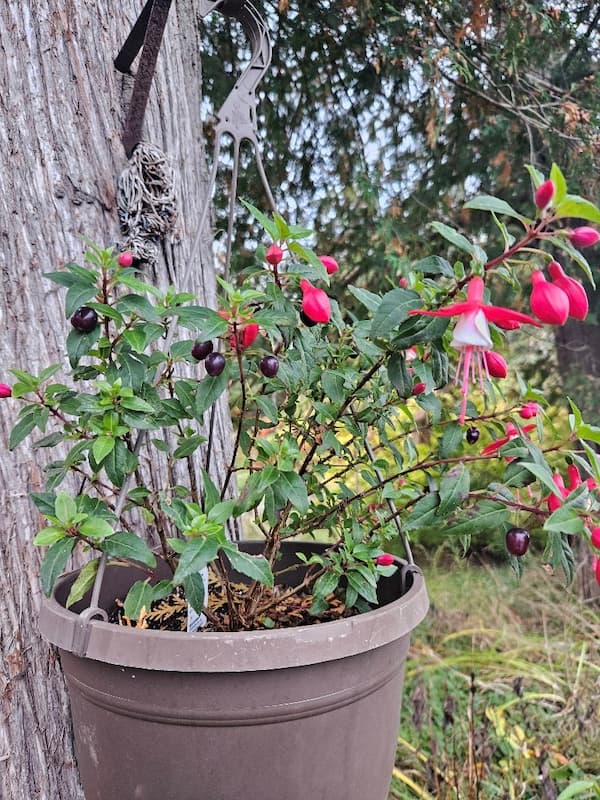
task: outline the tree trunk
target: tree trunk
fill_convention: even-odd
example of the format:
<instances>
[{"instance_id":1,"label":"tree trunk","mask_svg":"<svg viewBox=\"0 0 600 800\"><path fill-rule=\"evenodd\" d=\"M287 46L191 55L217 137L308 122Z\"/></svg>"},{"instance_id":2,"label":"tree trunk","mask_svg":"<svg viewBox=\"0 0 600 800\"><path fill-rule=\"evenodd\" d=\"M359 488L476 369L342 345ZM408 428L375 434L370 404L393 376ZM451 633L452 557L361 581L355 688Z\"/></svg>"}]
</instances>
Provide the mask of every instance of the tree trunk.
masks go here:
<instances>
[{"instance_id":1,"label":"tree trunk","mask_svg":"<svg viewBox=\"0 0 600 800\"><path fill-rule=\"evenodd\" d=\"M115 203L115 179L126 164L120 134L133 80L115 72L112 62L141 9L142 0L99 3L95 0L4 0L0 7L0 41L3 57L0 63L0 148L3 163L0 172L0 311L0 381L11 383L8 365L34 371L61 359L68 325L63 316L63 291L43 278L42 273L59 269L68 260L81 261L83 235L104 246L120 240ZM72 752L68 704L57 656L40 640L36 623L40 594L38 579L39 554L30 541L41 524L26 494L42 487L41 454L22 446L10 454L5 446L17 412L17 403L4 399L0 408L0 437L3 443L0 465L0 497L4 518L0 540L0 795L4 800L79 800L83 797ZM144 137L164 149L173 164L179 208L178 236L164 246L164 257L155 277L162 286L176 280L188 252L208 185L199 115L201 94L200 45L193 0L175 0L151 92ZM195 267L200 300L214 305L215 287L210 236L208 229ZM216 440L227 434L228 416L217 415Z\"/></svg>"}]
</instances>

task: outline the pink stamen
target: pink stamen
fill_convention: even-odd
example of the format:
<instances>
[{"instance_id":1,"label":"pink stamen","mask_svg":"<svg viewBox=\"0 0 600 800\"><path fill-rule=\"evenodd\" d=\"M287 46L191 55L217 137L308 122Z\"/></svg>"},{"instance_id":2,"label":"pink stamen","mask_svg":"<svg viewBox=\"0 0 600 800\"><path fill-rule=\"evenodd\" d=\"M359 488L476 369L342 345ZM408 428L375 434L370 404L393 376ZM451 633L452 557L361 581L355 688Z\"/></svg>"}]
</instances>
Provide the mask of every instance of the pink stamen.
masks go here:
<instances>
[{"instance_id":1,"label":"pink stamen","mask_svg":"<svg viewBox=\"0 0 600 800\"><path fill-rule=\"evenodd\" d=\"M462 365L463 365L464 351L460 349L459 356L456 368L455 377L454 382L457 386L459 382L459 377L461 373Z\"/></svg>"},{"instance_id":2,"label":"pink stamen","mask_svg":"<svg viewBox=\"0 0 600 800\"><path fill-rule=\"evenodd\" d=\"M465 419L468 394L469 374L470 372L471 360L473 348L468 346L465 350L464 355L463 378L461 388L462 400L460 417L459 420L460 424L464 424Z\"/></svg>"}]
</instances>

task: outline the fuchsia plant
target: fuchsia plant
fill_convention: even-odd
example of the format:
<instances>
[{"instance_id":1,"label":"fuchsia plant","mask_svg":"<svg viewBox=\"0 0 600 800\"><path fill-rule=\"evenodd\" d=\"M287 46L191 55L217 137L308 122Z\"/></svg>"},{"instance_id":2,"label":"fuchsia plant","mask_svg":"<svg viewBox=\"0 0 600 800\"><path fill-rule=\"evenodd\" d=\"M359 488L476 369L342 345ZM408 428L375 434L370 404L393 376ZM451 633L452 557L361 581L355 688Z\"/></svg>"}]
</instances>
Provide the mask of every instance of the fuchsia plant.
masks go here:
<instances>
[{"instance_id":1,"label":"fuchsia plant","mask_svg":"<svg viewBox=\"0 0 600 800\"><path fill-rule=\"evenodd\" d=\"M75 549L89 558L68 599L69 605L84 596L105 560L137 564L141 575L125 599L124 614L133 624L170 591L184 597L214 630L272 627L279 601L309 592L309 616L319 618L332 605L361 612L376 604L378 579L395 571L397 541L434 527L464 542L476 534L504 543L515 568L545 541L544 562L572 575L571 537L579 535L598 548L600 463L591 443L600 442L600 429L586 423L574 402L562 410L562 424L549 426L545 399L536 388L514 380L502 397L497 390L513 368L504 346L544 324L558 324L587 314L586 289L555 260L559 251L592 275L577 246L590 246L598 240L594 227L565 228L565 219L600 223L600 210L581 198L569 195L561 171L554 165L548 179L534 171L533 217L489 195L472 199L467 208L492 212L505 248L490 258L479 245L441 222L432 224L453 249L454 264L438 253L413 264L398 286L384 293L349 287L358 305L349 312L331 296L330 276L343 277L344 265L301 244L307 231L245 204L270 237L253 267L232 283L220 279L219 311L195 304L193 296L151 286L128 254L90 246L83 266L72 263L47 277L66 288L67 353L72 372L65 383L53 377L63 365L52 365L37 375L14 369L14 385L0 384L3 409L23 404L9 443L11 449L39 430L38 448L63 444L64 452L46 467L46 487L32 498L47 521L34 543L48 549L42 563L42 586L48 594ZM280 546L286 539L317 534L330 541L326 552L305 558L306 575L298 587L277 589ZM227 395L233 428L229 459L222 475L214 475L212 406ZM533 284L530 306L537 319L521 310L527 299L516 295L513 308L493 304L502 279L514 288ZM235 523L263 540L262 552L251 557L226 535ZM226 614L215 614L199 574L208 567L226 602ZM141 464L157 457L166 465L147 482ZM248 577L247 588L233 587L229 567ZM75 496L61 486L74 473L80 488ZM171 576L157 582L157 560L163 561ZM456 408L450 372L460 387Z\"/></svg>"}]
</instances>

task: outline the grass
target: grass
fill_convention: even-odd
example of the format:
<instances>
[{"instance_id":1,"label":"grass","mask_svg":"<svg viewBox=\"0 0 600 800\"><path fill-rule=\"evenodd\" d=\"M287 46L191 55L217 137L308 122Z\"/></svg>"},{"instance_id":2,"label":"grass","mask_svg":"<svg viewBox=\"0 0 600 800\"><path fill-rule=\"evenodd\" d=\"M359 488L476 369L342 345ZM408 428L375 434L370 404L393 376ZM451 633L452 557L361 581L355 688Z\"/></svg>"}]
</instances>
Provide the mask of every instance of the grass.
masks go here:
<instances>
[{"instance_id":1,"label":"grass","mask_svg":"<svg viewBox=\"0 0 600 800\"><path fill-rule=\"evenodd\" d=\"M427 619L414 634L410 660L406 668L404 702L394 775L389 800L517 800L562 800L600 797L600 615L597 607L580 601L557 577L551 577L541 568L529 567L520 583L505 569L456 565L449 567L434 566L426 573L432 608Z\"/></svg>"}]
</instances>

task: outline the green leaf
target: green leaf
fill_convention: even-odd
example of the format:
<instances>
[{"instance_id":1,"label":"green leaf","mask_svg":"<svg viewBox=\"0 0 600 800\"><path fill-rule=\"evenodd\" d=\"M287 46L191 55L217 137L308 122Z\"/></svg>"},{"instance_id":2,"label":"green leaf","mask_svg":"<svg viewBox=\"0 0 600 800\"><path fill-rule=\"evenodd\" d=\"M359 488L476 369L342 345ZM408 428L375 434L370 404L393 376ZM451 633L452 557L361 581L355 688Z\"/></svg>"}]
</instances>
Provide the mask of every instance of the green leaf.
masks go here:
<instances>
[{"instance_id":1,"label":"green leaf","mask_svg":"<svg viewBox=\"0 0 600 800\"><path fill-rule=\"evenodd\" d=\"M402 323L408 316L408 311L422 307L422 301L417 293L409 290L401 289L394 289L384 295L371 324L371 336L375 337L384 336Z\"/></svg>"},{"instance_id":2,"label":"green leaf","mask_svg":"<svg viewBox=\"0 0 600 800\"><path fill-rule=\"evenodd\" d=\"M559 489L553 479L552 473L548 466L527 462L520 462L522 467L523 467L530 471L540 482L547 489L562 500L562 495Z\"/></svg>"},{"instance_id":3,"label":"green leaf","mask_svg":"<svg viewBox=\"0 0 600 800\"><path fill-rule=\"evenodd\" d=\"M151 294L157 298L161 298L162 294L159 288L144 282L134 276L134 270L130 271L123 270L118 273L117 283L128 287L138 292L144 293L146 292Z\"/></svg>"},{"instance_id":4,"label":"green leaf","mask_svg":"<svg viewBox=\"0 0 600 800\"><path fill-rule=\"evenodd\" d=\"M137 464L137 458L128 448L124 441L116 439L114 448L105 458L103 465L105 471L110 480L115 486L120 487L125 479L125 475L134 470Z\"/></svg>"},{"instance_id":5,"label":"green leaf","mask_svg":"<svg viewBox=\"0 0 600 800\"><path fill-rule=\"evenodd\" d=\"M36 507L44 516L54 516L55 496L52 492L45 492L39 493L35 492L31 492L29 496Z\"/></svg>"},{"instance_id":6,"label":"green leaf","mask_svg":"<svg viewBox=\"0 0 600 800\"><path fill-rule=\"evenodd\" d=\"M81 358L88 354L94 347L101 335L101 326L97 325L90 333L83 333L74 329L69 332L66 343L67 353L71 367L75 368L78 364Z\"/></svg>"},{"instance_id":7,"label":"green leaf","mask_svg":"<svg viewBox=\"0 0 600 800\"><path fill-rule=\"evenodd\" d=\"M69 525L77 513L77 508L75 500L68 494L64 492L59 492L55 501L55 515L64 526Z\"/></svg>"},{"instance_id":8,"label":"green leaf","mask_svg":"<svg viewBox=\"0 0 600 800\"><path fill-rule=\"evenodd\" d=\"M578 515L574 509L567 507L560 507L547 518L543 526L544 530L557 532L565 535L582 534L584 531L584 524L582 520Z\"/></svg>"},{"instance_id":9,"label":"green leaf","mask_svg":"<svg viewBox=\"0 0 600 800\"><path fill-rule=\"evenodd\" d=\"M38 425L39 416L37 413L37 409L32 409L31 412L23 415L16 424L11 431L9 439L9 450L14 450Z\"/></svg>"},{"instance_id":10,"label":"green leaf","mask_svg":"<svg viewBox=\"0 0 600 800\"><path fill-rule=\"evenodd\" d=\"M206 411L210 408L226 389L230 371L226 368L219 376L214 377L208 376L201 381L197 387L195 403L193 407L194 417L200 421Z\"/></svg>"},{"instance_id":11,"label":"green leaf","mask_svg":"<svg viewBox=\"0 0 600 800\"><path fill-rule=\"evenodd\" d=\"M83 522L78 528L79 532L83 535L94 540L101 541L112 536L114 532L112 527L105 519L99 518L94 518L90 517Z\"/></svg>"},{"instance_id":12,"label":"green leaf","mask_svg":"<svg viewBox=\"0 0 600 800\"><path fill-rule=\"evenodd\" d=\"M343 403L346 398L346 392L344 388L344 379L343 375L336 371L332 370L324 370L322 374L322 385L326 396L334 403Z\"/></svg>"},{"instance_id":13,"label":"green leaf","mask_svg":"<svg viewBox=\"0 0 600 800\"><path fill-rule=\"evenodd\" d=\"M233 543L229 543L222 548L226 554L233 568L240 573L269 587L274 586L274 577L269 563L263 555L253 556L239 551Z\"/></svg>"},{"instance_id":14,"label":"green leaf","mask_svg":"<svg viewBox=\"0 0 600 800\"><path fill-rule=\"evenodd\" d=\"M440 235L459 249L472 255L474 255L475 249L474 245L465 237L449 226L443 223L435 221L435 222L430 223L430 227L437 231Z\"/></svg>"},{"instance_id":15,"label":"green leaf","mask_svg":"<svg viewBox=\"0 0 600 800\"><path fill-rule=\"evenodd\" d=\"M223 524L233 516L237 504L236 500L226 500L213 505L207 514L208 519L213 522Z\"/></svg>"},{"instance_id":16,"label":"green leaf","mask_svg":"<svg viewBox=\"0 0 600 800\"><path fill-rule=\"evenodd\" d=\"M563 200L567 194L567 184L564 176L557 164L553 163L550 172L550 180L552 180L555 186L555 193L552 204L555 206Z\"/></svg>"},{"instance_id":17,"label":"green leaf","mask_svg":"<svg viewBox=\"0 0 600 800\"><path fill-rule=\"evenodd\" d=\"M66 538L58 541L51 546L47 552L42 562L40 572L40 577L43 591L47 597L50 597L57 579L61 575L74 548L76 541L72 538Z\"/></svg>"},{"instance_id":18,"label":"green leaf","mask_svg":"<svg viewBox=\"0 0 600 800\"><path fill-rule=\"evenodd\" d=\"M465 512L457 523L446 527L446 534L454 536L464 536L474 534L486 530L499 530L508 519L509 512L505 505L491 501L483 501L469 510L469 515Z\"/></svg>"},{"instance_id":19,"label":"green leaf","mask_svg":"<svg viewBox=\"0 0 600 800\"><path fill-rule=\"evenodd\" d=\"M66 603L66 607L69 608L74 604L82 599L87 592L91 589L94 584L100 559L96 558L86 564L81 570L75 581L71 587Z\"/></svg>"},{"instance_id":20,"label":"green leaf","mask_svg":"<svg viewBox=\"0 0 600 800\"><path fill-rule=\"evenodd\" d=\"M139 397L134 396L130 397L125 397L120 399L120 406L128 410L148 414L153 414L155 411L154 406Z\"/></svg>"},{"instance_id":21,"label":"green leaf","mask_svg":"<svg viewBox=\"0 0 600 800\"><path fill-rule=\"evenodd\" d=\"M178 446L173 454L174 458L178 459L190 456L204 443L207 441L205 437L198 435L192 435L178 440Z\"/></svg>"},{"instance_id":22,"label":"green leaf","mask_svg":"<svg viewBox=\"0 0 600 800\"><path fill-rule=\"evenodd\" d=\"M464 439L464 432L462 426L457 423L451 423L445 427L444 432L439 447L439 456L443 459L451 457L458 453L462 446Z\"/></svg>"},{"instance_id":23,"label":"green leaf","mask_svg":"<svg viewBox=\"0 0 600 800\"><path fill-rule=\"evenodd\" d=\"M206 470L202 469L202 480L204 500L203 506L207 514L216 505L220 502L220 493Z\"/></svg>"},{"instance_id":24,"label":"green leaf","mask_svg":"<svg viewBox=\"0 0 600 800\"><path fill-rule=\"evenodd\" d=\"M544 555L545 560L548 556L553 567L562 569L568 582L571 583L574 576L574 556L568 540L568 536L553 530L549 530L546 548Z\"/></svg>"},{"instance_id":25,"label":"green leaf","mask_svg":"<svg viewBox=\"0 0 600 800\"><path fill-rule=\"evenodd\" d=\"M440 499L440 503L436 511L436 515L443 518L448 517L450 513L463 504L469 495L470 483L470 475L468 470L462 465L457 465L442 477L439 490Z\"/></svg>"},{"instance_id":26,"label":"green leaf","mask_svg":"<svg viewBox=\"0 0 600 800\"><path fill-rule=\"evenodd\" d=\"M140 562L152 568L156 566L156 559L147 543L136 534L128 532L121 532L113 535L106 539L103 544L103 550L107 555L118 558L123 558L134 561Z\"/></svg>"},{"instance_id":27,"label":"green leaf","mask_svg":"<svg viewBox=\"0 0 600 800\"><path fill-rule=\"evenodd\" d=\"M517 219L524 223L531 223L532 221L515 210L505 201L489 195L481 195L467 202L464 206L465 209L481 210L509 216Z\"/></svg>"},{"instance_id":28,"label":"green leaf","mask_svg":"<svg viewBox=\"0 0 600 800\"><path fill-rule=\"evenodd\" d=\"M400 396L404 398L411 396L414 381L408 370L405 357L401 351L396 351L390 356L387 366L388 376L392 384Z\"/></svg>"},{"instance_id":29,"label":"green leaf","mask_svg":"<svg viewBox=\"0 0 600 800\"><path fill-rule=\"evenodd\" d=\"M261 225L274 241L278 241L279 237L279 230L277 224L253 205L247 201L241 200L242 203L252 215Z\"/></svg>"},{"instance_id":30,"label":"green leaf","mask_svg":"<svg viewBox=\"0 0 600 800\"><path fill-rule=\"evenodd\" d=\"M104 459L113 449L115 445L115 439L110 436L99 436L94 441L92 447L92 455L96 463L100 465Z\"/></svg>"},{"instance_id":31,"label":"green leaf","mask_svg":"<svg viewBox=\"0 0 600 800\"><path fill-rule=\"evenodd\" d=\"M600 427L590 425L586 424L582 424L577 428L576 432L579 438L588 441L592 441L596 443L600 443Z\"/></svg>"},{"instance_id":32,"label":"green leaf","mask_svg":"<svg viewBox=\"0 0 600 800\"><path fill-rule=\"evenodd\" d=\"M65 529L54 526L48 526L37 533L33 540L33 544L36 546L49 546L66 537Z\"/></svg>"},{"instance_id":33,"label":"green leaf","mask_svg":"<svg viewBox=\"0 0 600 800\"><path fill-rule=\"evenodd\" d=\"M569 800L580 796L585 793L586 795L591 791L597 791L599 784L597 779L591 780L579 780L572 783L558 795L557 800Z\"/></svg>"},{"instance_id":34,"label":"green leaf","mask_svg":"<svg viewBox=\"0 0 600 800\"><path fill-rule=\"evenodd\" d=\"M273 465L268 465L259 472L254 472L247 481L245 488L244 510L249 510L257 506L263 499L268 488L273 485L278 481L280 473Z\"/></svg>"},{"instance_id":35,"label":"green leaf","mask_svg":"<svg viewBox=\"0 0 600 800\"><path fill-rule=\"evenodd\" d=\"M65 434L61 432L55 432L48 435L39 440L37 440L33 443L33 447L37 449L38 448L52 447L58 444L64 440Z\"/></svg>"},{"instance_id":36,"label":"green leaf","mask_svg":"<svg viewBox=\"0 0 600 800\"><path fill-rule=\"evenodd\" d=\"M595 287L595 283L593 273L590 265L586 258L577 250L572 246L568 240L561 236L554 236L547 239L550 243L570 256L584 272L594 289Z\"/></svg>"},{"instance_id":37,"label":"green leaf","mask_svg":"<svg viewBox=\"0 0 600 800\"><path fill-rule=\"evenodd\" d=\"M566 195L564 199L556 206L555 213L557 218L571 217L599 223L600 221L600 210L592 203L581 197L574 195Z\"/></svg>"},{"instance_id":38,"label":"green leaf","mask_svg":"<svg viewBox=\"0 0 600 800\"><path fill-rule=\"evenodd\" d=\"M275 484L280 493L296 508L302 513L307 512L309 503L306 485L300 475L292 471L279 472L277 480Z\"/></svg>"},{"instance_id":39,"label":"green leaf","mask_svg":"<svg viewBox=\"0 0 600 800\"><path fill-rule=\"evenodd\" d=\"M255 399L256 404L269 422L275 425L278 421L278 410L274 400L270 397L264 396L260 396Z\"/></svg>"},{"instance_id":40,"label":"green leaf","mask_svg":"<svg viewBox=\"0 0 600 800\"><path fill-rule=\"evenodd\" d=\"M409 511L409 515L403 526L405 531L416 530L416 529L426 527L439 521L436 517L436 513L439 502L439 496L435 491L424 495L415 503Z\"/></svg>"},{"instance_id":41,"label":"green leaf","mask_svg":"<svg viewBox=\"0 0 600 800\"><path fill-rule=\"evenodd\" d=\"M143 610L150 611L153 600L154 588L146 581L139 581L133 584L128 593L124 603L124 613L129 619L136 620L139 618Z\"/></svg>"},{"instance_id":42,"label":"green leaf","mask_svg":"<svg viewBox=\"0 0 600 800\"><path fill-rule=\"evenodd\" d=\"M348 573L347 577L349 585L362 597L370 603L375 604L378 602L376 589L359 571L352 571Z\"/></svg>"},{"instance_id":43,"label":"green leaf","mask_svg":"<svg viewBox=\"0 0 600 800\"><path fill-rule=\"evenodd\" d=\"M184 584L185 598L193 610L198 614L202 614L205 601L205 595L204 582L201 574L195 573L190 575L185 579Z\"/></svg>"},{"instance_id":44,"label":"green leaf","mask_svg":"<svg viewBox=\"0 0 600 800\"><path fill-rule=\"evenodd\" d=\"M162 321L161 317L156 309L146 298L136 294L128 294L119 299L116 305L116 309L122 314L126 314L134 315L148 322L161 323Z\"/></svg>"},{"instance_id":45,"label":"green leaf","mask_svg":"<svg viewBox=\"0 0 600 800\"><path fill-rule=\"evenodd\" d=\"M318 578L313 587L313 596L316 598L325 598L337 589L340 577L334 570L329 570Z\"/></svg>"},{"instance_id":46,"label":"green leaf","mask_svg":"<svg viewBox=\"0 0 600 800\"><path fill-rule=\"evenodd\" d=\"M205 307L195 306L183 306L176 309L179 322L183 327L193 330L198 333L198 338L203 341L207 341L222 335L228 330L228 322L221 317L218 313L211 309Z\"/></svg>"},{"instance_id":47,"label":"green leaf","mask_svg":"<svg viewBox=\"0 0 600 800\"><path fill-rule=\"evenodd\" d=\"M178 565L173 580L175 584L179 584L183 582L185 578L194 573L198 573L216 558L221 543L214 537L209 538L198 538L192 539L186 542L180 556Z\"/></svg>"},{"instance_id":48,"label":"green leaf","mask_svg":"<svg viewBox=\"0 0 600 800\"><path fill-rule=\"evenodd\" d=\"M72 283L66 294L65 307L65 315L67 319L71 317L76 310L85 305L87 301L95 297L97 290L96 286L82 282Z\"/></svg>"},{"instance_id":49,"label":"green leaf","mask_svg":"<svg viewBox=\"0 0 600 800\"><path fill-rule=\"evenodd\" d=\"M372 313L375 313L381 302L381 296L362 288L351 286L350 285L349 290L356 299Z\"/></svg>"},{"instance_id":50,"label":"green leaf","mask_svg":"<svg viewBox=\"0 0 600 800\"><path fill-rule=\"evenodd\" d=\"M417 272L421 272L425 274L440 274L449 277L454 277L454 270L447 260L438 256L430 256L417 261L411 264L411 268Z\"/></svg>"},{"instance_id":51,"label":"green leaf","mask_svg":"<svg viewBox=\"0 0 600 800\"><path fill-rule=\"evenodd\" d=\"M525 167L529 174L531 178L534 188L536 188L544 182L544 175L532 165L528 164Z\"/></svg>"}]
</instances>

